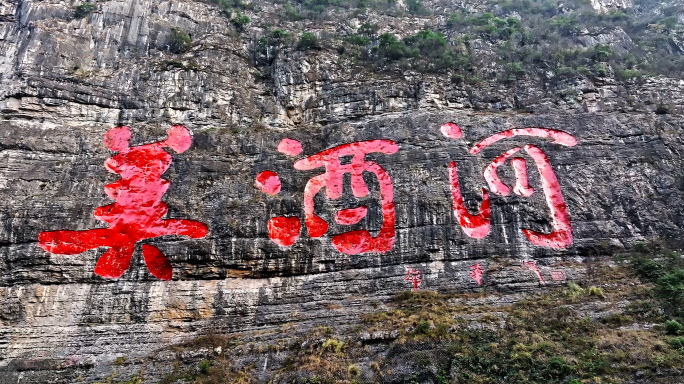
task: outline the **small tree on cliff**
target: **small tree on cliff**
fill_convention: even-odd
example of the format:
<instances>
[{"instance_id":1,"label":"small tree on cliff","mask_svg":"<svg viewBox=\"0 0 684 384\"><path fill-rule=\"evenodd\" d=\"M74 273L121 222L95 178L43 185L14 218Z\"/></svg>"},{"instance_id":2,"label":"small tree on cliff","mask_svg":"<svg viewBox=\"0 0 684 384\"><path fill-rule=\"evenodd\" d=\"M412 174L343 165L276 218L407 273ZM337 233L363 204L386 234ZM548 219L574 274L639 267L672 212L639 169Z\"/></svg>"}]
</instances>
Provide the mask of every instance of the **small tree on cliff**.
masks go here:
<instances>
[{"instance_id":1,"label":"small tree on cliff","mask_svg":"<svg viewBox=\"0 0 684 384\"><path fill-rule=\"evenodd\" d=\"M171 52L178 53L182 53L187 52L190 48L192 44L192 40L189 34L183 30L176 27L172 27L169 47Z\"/></svg>"},{"instance_id":2,"label":"small tree on cliff","mask_svg":"<svg viewBox=\"0 0 684 384\"><path fill-rule=\"evenodd\" d=\"M74 18L79 19L83 18L90 14L91 13L97 8L96 4L85 2L87 3L82 3L75 7L74 14Z\"/></svg>"},{"instance_id":3,"label":"small tree on cliff","mask_svg":"<svg viewBox=\"0 0 684 384\"><path fill-rule=\"evenodd\" d=\"M320 45L317 36L310 32L304 32L301 37L297 45L297 49L301 50L318 49L320 48Z\"/></svg>"}]
</instances>

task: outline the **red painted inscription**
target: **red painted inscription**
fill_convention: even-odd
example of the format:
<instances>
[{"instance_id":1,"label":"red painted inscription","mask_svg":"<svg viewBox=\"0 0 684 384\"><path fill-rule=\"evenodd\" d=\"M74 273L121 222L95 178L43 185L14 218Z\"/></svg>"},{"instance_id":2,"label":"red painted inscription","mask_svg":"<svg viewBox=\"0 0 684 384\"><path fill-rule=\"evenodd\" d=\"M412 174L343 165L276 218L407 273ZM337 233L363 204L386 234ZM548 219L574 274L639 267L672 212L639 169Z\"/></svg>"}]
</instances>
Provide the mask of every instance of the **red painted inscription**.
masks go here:
<instances>
[{"instance_id":1,"label":"red painted inscription","mask_svg":"<svg viewBox=\"0 0 684 384\"><path fill-rule=\"evenodd\" d=\"M512 189L504 183L497 174L497 169L509 160L514 170L515 178L514 193L526 197L532 196L535 190L529 186L526 159L512 156L524 150L533 161L540 175L541 185L551 217L552 230L549 234L535 232L527 229L522 229L525 236L535 245L553 248L566 248L572 244L572 229L567 209L558 181L547 157L541 149L533 145L527 145L523 148L518 147L507 150L485 167L484 177L491 193L503 196L508 196ZM465 234L474 238L484 238L490 231L490 206L488 192L483 188L483 196L480 211L477 215L473 215L468 212L464 205L458 180L456 163L452 162L449 168L454 214ZM478 143L470 150L470 154L477 154L490 145L503 139L518 136L529 136L545 138L550 138L555 143L566 146L574 146L577 142L575 138L565 132L543 128L517 128L501 132L486 138ZM444 134L444 126L441 129Z\"/></svg>"},{"instance_id":2,"label":"red painted inscription","mask_svg":"<svg viewBox=\"0 0 684 384\"><path fill-rule=\"evenodd\" d=\"M178 153L186 151L190 146L192 141L190 133L184 126L174 126L167 131L169 138L160 142L133 147L129 147L130 129L124 126L111 129L105 134L104 143L110 150L120 152L106 160L105 166L108 170L121 176L120 180L105 186L105 192L115 203L97 208L93 214L96 218L109 224L109 228L80 231L62 231L44 232L39 235L39 245L48 252L56 254L78 254L90 249L101 247L110 248L98 259L94 272L102 277L111 278L119 278L128 269L135 244L141 240L168 235L188 236L192 238L203 238L207 233L207 226L199 221L172 219L163 219L167 211L167 206L161 200L169 186L169 182L161 178L172 162L172 156L163 149L168 147ZM144 260L150 272L159 279L169 280L172 275L171 265L167 258L154 246L146 244L142 246Z\"/></svg>"},{"instance_id":3,"label":"red painted inscription","mask_svg":"<svg viewBox=\"0 0 684 384\"><path fill-rule=\"evenodd\" d=\"M325 172L309 180L305 187L304 196L304 204L305 222L310 236L315 238L324 235L328 228L328 224L315 213L314 198L319 191L325 187L325 194L328 199L335 200L340 198L342 193L344 174L351 174L351 188L354 196L358 198L367 196L369 191L363 179L363 172L373 173L377 177L380 187L380 195L383 220L382 226L378 235L374 237L366 230L353 231L333 236L332 241L334 247L339 251L346 254L357 254L370 252L383 253L392 250L395 239L395 217L392 181L386 171L376 163L365 159L365 155L376 152L390 154L396 153L399 148L394 142L387 140L372 140L341 145L324 151L295 162L294 168L298 170L311 170L321 167L325 167ZM354 220L366 210L355 210L342 214ZM351 161L347 164L342 164L340 157L351 156Z\"/></svg>"},{"instance_id":4,"label":"red painted inscription","mask_svg":"<svg viewBox=\"0 0 684 384\"><path fill-rule=\"evenodd\" d=\"M482 285L482 279L484 272L480 264L478 262L477 264L470 266L471 270L470 274L473 279L479 284L477 285Z\"/></svg>"},{"instance_id":5,"label":"red painted inscription","mask_svg":"<svg viewBox=\"0 0 684 384\"><path fill-rule=\"evenodd\" d=\"M421 274L420 270L409 267L406 267L406 274L404 278L405 281L408 281L413 283L413 287L414 291L417 291L418 286L422 281Z\"/></svg>"}]
</instances>

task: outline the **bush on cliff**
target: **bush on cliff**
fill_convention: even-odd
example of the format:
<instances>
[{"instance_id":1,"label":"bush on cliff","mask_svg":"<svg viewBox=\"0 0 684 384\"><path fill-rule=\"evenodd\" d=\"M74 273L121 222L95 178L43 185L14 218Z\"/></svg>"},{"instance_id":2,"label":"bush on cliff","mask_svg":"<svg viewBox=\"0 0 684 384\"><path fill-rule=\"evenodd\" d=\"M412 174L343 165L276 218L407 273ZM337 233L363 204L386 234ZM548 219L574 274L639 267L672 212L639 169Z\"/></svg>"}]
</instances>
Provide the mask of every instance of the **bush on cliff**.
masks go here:
<instances>
[{"instance_id":1,"label":"bush on cliff","mask_svg":"<svg viewBox=\"0 0 684 384\"><path fill-rule=\"evenodd\" d=\"M398 39L393 34L385 33L378 37L378 46L373 49L375 50L380 57L390 61L399 59L413 55L417 53L410 50L405 43Z\"/></svg>"},{"instance_id":2,"label":"bush on cliff","mask_svg":"<svg viewBox=\"0 0 684 384\"><path fill-rule=\"evenodd\" d=\"M638 276L655 284L655 297L661 301L666 314L680 319L684 319L684 258L678 254L656 244L640 244L635 247L635 252L627 256L631 266Z\"/></svg>"},{"instance_id":3,"label":"bush on cliff","mask_svg":"<svg viewBox=\"0 0 684 384\"><path fill-rule=\"evenodd\" d=\"M304 32L301 37L297 45L297 49L302 50L319 49L320 45L317 36L310 32Z\"/></svg>"},{"instance_id":4,"label":"bush on cliff","mask_svg":"<svg viewBox=\"0 0 684 384\"><path fill-rule=\"evenodd\" d=\"M232 9L241 9L245 8L245 3L241 0L211 0L211 2L219 7L223 13L225 15L229 17L232 15Z\"/></svg>"},{"instance_id":5,"label":"bush on cliff","mask_svg":"<svg viewBox=\"0 0 684 384\"><path fill-rule=\"evenodd\" d=\"M75 7L74 12L74 18L79 19L83 18L87 16L92 13L96 8L97 10L97 5L92 3L89 3L85 2L87 3L82 3Z\"/></svg>"},{"instance_id":6,"label":"bush on cliff","mask_svg":"<svg viewBox=\"0 0 684 384\"><path fill-rule=\"evenodd\" d=\"M406 45L417 49L421 56L431 59L439 57L444 53L447 43L443 35L440 33L429 30L423 30L414 35L403 40Z\"/></svg>"},{"instance_id":7,"label":"bush on cliff","mask_svg":"<svg viewBox=\"0 0 684 384\"><path fill-rule=\"evenodd\" d=\"M239 12L237 12L235 16L231 19L232 24L235 26L238 32L243 32L245 28L251 21L251 19L245 15L244 15Z\"/></svg>"},{"instance_id":8,"label":"bush on cliff","mask_svg":"<svg viewBox=\"0 0 684 384\"><path fill-rule=\"evenodd\" d=\"M406 3L407 8L410 13L415 14L423 14L427 13L427 10L424 5L422 0L407 0Z\"/></svg>"},{"instance_id":9,"label":"bush on cliff","mask_svg":"<svg viewBox=\"0 0 684 384\"><path fill-rule=\"evenodd\" d=\"M171 33L169 47L170 50L175 53L183 53L188 51L192 45L192 40L189 34L182 29L177 27L171 27Z\"/></svg>"},{"instance_id":10,"label":"bush on cliff","mask_svg":"<svg viewBox=\"0 0 684 384\"><path fill-rule=\"evenodd\" d=\"M288 19L295 21L302 20L305 16L292 6L292 5L289 1L283 5L283 10Z\"/></svg>"}]
</instances>

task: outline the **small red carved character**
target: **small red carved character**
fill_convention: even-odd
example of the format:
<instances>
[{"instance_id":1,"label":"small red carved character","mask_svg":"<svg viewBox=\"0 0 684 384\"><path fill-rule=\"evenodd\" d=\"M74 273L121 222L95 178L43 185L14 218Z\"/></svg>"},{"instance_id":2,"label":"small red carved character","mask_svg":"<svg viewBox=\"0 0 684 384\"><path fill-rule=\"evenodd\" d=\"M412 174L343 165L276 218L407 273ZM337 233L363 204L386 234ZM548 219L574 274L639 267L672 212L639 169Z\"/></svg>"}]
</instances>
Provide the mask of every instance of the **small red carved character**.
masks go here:
<instances>
[{"instance_id":1,"label":"small red carved character","mask_svg":"<svg viewBox=\"0 0 684 384\"><path fill-rule=\"evenodd\" d=\"M470 266L471 270L470 274L473 279L481 286L482 284L482 277L484 273L483 269L481 267L480 263Z\"/></svg>"},{"instance_id":2,"label":"small red carved character","mask_svg":"<svg viewBox=\"0 0 684 384\"><path fill-rule=\"evenodd\" d=\"M542 284L545 284L545 281L539 269L536 265L534 261L527 261L522 264L526 266L536 274L539 280Z\"/></svg>"},{"instance_id":3,"label":"small red carved character","mask_svg":"<svg viewBox=\"0 0 684 384\"><path fill-rule=\"evenodd\" d=\"M484 170L484 177L489 187L490 192L502 196L508 196L512 190L498 177L497 169L509 160L514 171L515 177L514 193L528 198L534 193L534 189L529 186L526 159L512 156L524 149L534 162L541 177L541 184L551 216L552 232L548 234L535 232L524 228L523 232L532 243L536 245L554 248L566 248L572 244L572 229L567 209L558 181L547 157L541 149L533 145L527 145L522 148L518 147L506 151L490 163ZM450 162L449 170L454 214L466 235L475 238L484 238L490 231L490 205L488 191L483 188L483 198L478 214L470 214L464 205L457 174L457 167L455 162ZM577 140L570 134L560 131L543 128L515 128L495 134L482 140L470 149L470 154L477 154L490 145L503 139L518 136L528 136L550 138L554 143L566 146L573 146L577 144ZM453 123L442 125L441 130L444 136L452 138L460 138L460 129Z\"/></svg>"},{"instance_id":4,"label":"small red carved character","mask_svg":"<svg viewBox=\"0 0 684 384\"><path fill-rule=\"evenodd\" d=\"M556 270L558 271L550 271L550 274L553 280L556 281L566 281L567 277L564 271L560 270Z\"/></svg>"},{"instance_id":5,"label":"small red carved character","mask_svg":"<svg viewBox=\"0 0 684 384\"><path fill-rule=\"evenodd\" d=\"M178 153L186 151L191 145L191 134L185 127L178 125L167 130L168 137L165 141L133 147L129 147L130 129L124 126L111 129L105 134L104 143L110 150L120 152L106 160L105 166L109 171L120 175L121 179L105 186L105 192L115 203L97 208L93 213L96 218L109 224L109 228L74 231L56 231L40 233L38 238L40 247L53 254L78 254L90 249L101 247L110 248L98 259L94 272L102 277L111 278L119 278L128 269L135 244L141 240L168 235L179 235L194 238L203 238L207 233L207 226L200 222L190 220L162 219L168 210L166 204L160 200L169 187L169 182L161 178L172 162L172 157L163 148L169 148ZM154 245L142 244L143 257L150 272L159 279L168 280L172 277L172 267L167 258Z\"/></svg>"},{"instance_id":6,"label":"small red carved character","mask_svg":"<svg viewBox=\"0 0 684 384\"><path fill-rule=\"evenodd\" d=\"M420 270L411 268L412 267L405 267L406 269L406 274L404 278L405 282L406 281L412 282L414 287L414 291L418 291L417 290L418 285L422 282L422 278L420 277L421 273Z\"/></svg>"}]
</instances>

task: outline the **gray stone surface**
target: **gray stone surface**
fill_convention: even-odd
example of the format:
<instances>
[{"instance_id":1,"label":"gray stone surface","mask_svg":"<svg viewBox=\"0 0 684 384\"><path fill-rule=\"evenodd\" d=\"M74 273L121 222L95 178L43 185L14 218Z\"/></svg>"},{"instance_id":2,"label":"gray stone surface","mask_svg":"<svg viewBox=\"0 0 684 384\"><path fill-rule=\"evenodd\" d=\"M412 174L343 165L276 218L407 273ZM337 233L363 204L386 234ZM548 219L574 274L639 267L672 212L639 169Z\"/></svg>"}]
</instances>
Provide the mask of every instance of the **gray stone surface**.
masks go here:
<instances>
[{"instance_id":1,"label":"gray stone surface","mask_svg":"<svg viewBox=\"0 0 684 384\"><path fill-rule=\"evenodd\" d=\"M403 280L406 265L422 270L423 288L447 291L476 289L469 266L480 262L486 269L494 255L511 261L511 265L485 276L487 284L504 293L541 289L534 273L519 266L521 260L535 260L551 286L550 270L564 268L570 280L581 279L585 269L578 263L608 248L619 249L637 241L660 237L679 247L684 227L683 151L684 119L681 114L657 115L652 112L662 100L679 107L684 101L684 81L655 77L640 83L573 81L553 85L568 90L559 96L537 83L521 81L507 88L499 84L457 85L431 74L359 71L349 66L331 50L304 53L290 50L277 57L263 81L264 69L254 65L249 37L266 28L254 13L246 12L255 21L241 38L212 5L190 1L161 2L137 0L98 2L96 11L83 19L73 19L70 2L9 0L0 3L0 364L0 382L72 382L78 377L103 381L117 356L143 357L163 346L188 340L207 331L234 332L275 329L283 324L345 324L411 284ZM116 282L95 276L92 269L104 248L73 256L48 254L36 245L39 232L105 227L92 216L94 208L111 203L102 188L117 179L102 166L111 153L102 143L104 132L117 125L131 125L134 145L162 140L171 124L184 124L194 133L191 150L176 155L165 177L172 183L164 199L169 207L168 217L198 220L208 224L210 234L200 240L172 237L148 240L170 257L174 270L173 281L160 282L148 273L138 249L126 274ZM395 155L371 155L393 178L396 213L396 244L385 254L344 255L332 248L329 235L345 231L334 224L324 238L310 239L304 229L298 242L287 250L269 241L266 223L271 216L302 215L303 186L317 171L294 171L293 160L275 150L280 140L285 137L302 141L305 157L331 147L360 140L390 139L401 147ZM533 198L492 196L492 230L483 241L465 237L452 214L447 165L456 160L467 204L473 213L480 202L484 167L504 150L526 143L538 145L549 157L561 185L573 227L574 243L564 251L531 246L520 228L550 231L548 211L539 187ZM580 143L570 149L539 139L508 139L474 157L466 150L485 136L514 127L548 127L571 133ZM166 51L171 26L179 26L192 34L192 50L179 56ZM273 198L254 187L255 175L264 170L276 171L283 182L283 192ZM382 219L377 202L378 183L369 176L371 214L360 226L378 231ZM348 192L337 205L317 198L317 209L329 220L334 210L359 204ZM462 140L442 137L439 126L452 120L464 130ZM317 26L322 32L345 28L326 20ZM396 27L408 31L420 28L420 19ZM272 3L257 3L264 14L279 10ZM538 173L530 171L531 185L539 186ZM502 169L503 179L512 182L512 171ZM328 306L332 303L345 309L332 313ZM597 42L618 41L602 35Z\"/></svg>"}]
</instances>

